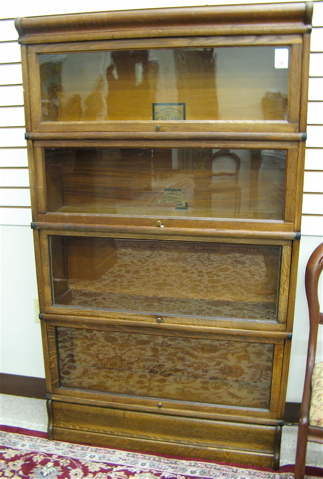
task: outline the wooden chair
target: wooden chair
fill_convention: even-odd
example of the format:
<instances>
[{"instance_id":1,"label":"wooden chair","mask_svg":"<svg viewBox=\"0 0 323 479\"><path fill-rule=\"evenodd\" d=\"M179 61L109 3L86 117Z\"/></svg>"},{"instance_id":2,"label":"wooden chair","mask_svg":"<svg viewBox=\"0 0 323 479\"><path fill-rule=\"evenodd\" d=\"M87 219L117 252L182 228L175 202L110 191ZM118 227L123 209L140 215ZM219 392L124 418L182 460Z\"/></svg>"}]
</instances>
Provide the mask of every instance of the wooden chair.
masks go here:
<instances>
[{"instance_id":1,"label":"wooden chair","mask_svg":"<svg viewBox=\"0 0 323 479\"><path fill-rule=\"evenodd\" d=\"M205 160L207 164L205 170L195 170L194 176L195 186L194 190L195 196L195 204L203 207L212 209L212 202L215 197L218 204L219 211L225 212L231 216L239 217L241 198L241 189L239 185L240 157L236 154L226 149L221 149Z\"/></svg>"},{"instance_id":2,"label":"wooden chair","mask_svg":"<svg viewBox=\"0 0 323 479\"><path fill-rule=\"evenodd\" d=\"M316 352L319 324L323 324L323 314L320 310L318 294L318 288L319 278L323 268L323 242L314 251L308 261L305 276L305 285L309 314L309 336L307 356L304 387L299 420L297 444L295 470L295 479L303 479L305 474L307 441L323 443L323 362L315 363Z\"/></svg>"}]
</instances>

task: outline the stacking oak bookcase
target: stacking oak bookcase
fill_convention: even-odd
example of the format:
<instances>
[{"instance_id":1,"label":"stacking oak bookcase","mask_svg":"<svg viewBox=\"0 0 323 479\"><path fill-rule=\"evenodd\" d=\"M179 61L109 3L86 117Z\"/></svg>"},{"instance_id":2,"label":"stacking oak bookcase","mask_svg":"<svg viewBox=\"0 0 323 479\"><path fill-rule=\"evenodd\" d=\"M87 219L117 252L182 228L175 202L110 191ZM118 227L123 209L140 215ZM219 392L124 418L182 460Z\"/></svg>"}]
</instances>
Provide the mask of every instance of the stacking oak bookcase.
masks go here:
<instances>
[{"instance_id":1,"label":"stacking oak bookcase","mask_svg":"<svg viewBox=\"0 0 323 479\"><path fill-rule=\"evenodd\" d=\"M187 457L277 467L290 354L299 245L306 116L311 3L154 9L16 19L22 50L27 138L29 155L35 247L48 398L50 438Z\"/></svg>"}]
</instances>

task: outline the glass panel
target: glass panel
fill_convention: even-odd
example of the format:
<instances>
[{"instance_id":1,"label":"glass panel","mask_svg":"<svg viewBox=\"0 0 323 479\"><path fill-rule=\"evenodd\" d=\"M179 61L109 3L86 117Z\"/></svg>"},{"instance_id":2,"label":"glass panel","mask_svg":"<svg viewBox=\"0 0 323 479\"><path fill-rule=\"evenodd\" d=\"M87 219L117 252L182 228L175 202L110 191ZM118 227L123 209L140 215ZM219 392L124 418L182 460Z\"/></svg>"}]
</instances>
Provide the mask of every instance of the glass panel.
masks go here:
<instances>
[{"instance_id":1,"label":"glass panel","mask_svg":"<svg viewBox=\"0 0 323 479\"><path fill-rule=\"evenodd\" d=\"M143 313L158 315L175 315L208 318L253 319L277 321L277 310L281 253L281 246L227 244L121 239L86 237L57 237L51 237L51 250L53 293L53 304L78 308Z\"/></svg>"},{"instance_id":2,"label":"glass panel","mask_svg":"<svg viewBox=\"0 0 323 479\"><path fill-rule=\"evenodd\" d=\"M287 114L289 49L270 46L254 46L250 47L186 48L95 52L83 52L39 55L41 87L42 121L71 121L172 120L286 120Z\"/></svg>"},{"instance_id":3,"label":"glass panel","mask_svg":"<svg viewBox=\"0 0 323 479\"><path fill-rule=\"evenodd\" d=\"M206 403L258 408L269 408L271 385L273 353L273 344L249 343L245 341L231 341L130 333L57 327L58 338L60 379L62 387L130 395Z\"/></svg>"},{"instance_id":4,"label":"glass panel","mask_svg":"<svg viewBox=\"0 0 323 479\"><path fill-rule=\"evenodd\" d=\"M286 150L242 149L223 150L207 148L169 148L165 149L151 148L95 148L91 149L79 148L45 149L45 164L47 203L47 210L71 213L96 213L114 215L146 215L159 217L188 217L263 219L284 220L284 209L286 156Z\"/></svg>"}]
</instances>

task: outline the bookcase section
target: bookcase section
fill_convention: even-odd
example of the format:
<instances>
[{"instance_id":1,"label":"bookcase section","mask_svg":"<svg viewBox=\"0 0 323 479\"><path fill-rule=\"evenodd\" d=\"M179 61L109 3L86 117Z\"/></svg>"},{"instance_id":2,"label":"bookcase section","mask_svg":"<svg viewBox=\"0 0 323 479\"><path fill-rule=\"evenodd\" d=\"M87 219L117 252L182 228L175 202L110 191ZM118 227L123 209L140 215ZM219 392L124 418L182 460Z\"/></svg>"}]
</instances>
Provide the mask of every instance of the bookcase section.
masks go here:
<instances>
[{"instance_id":1,"label":"bookcase section","mask_svg":"<svg viewBox=\"0 0 323 479\"><path fill-rule=\"evenodd\" d=\"M299 242L304 156L309 48L312 7L310 3L292 3L136 10L16 19L21 45L35 249L48 400L49 438L164 454L278 468L292 333Z\"/></svg>"}]
</instances>

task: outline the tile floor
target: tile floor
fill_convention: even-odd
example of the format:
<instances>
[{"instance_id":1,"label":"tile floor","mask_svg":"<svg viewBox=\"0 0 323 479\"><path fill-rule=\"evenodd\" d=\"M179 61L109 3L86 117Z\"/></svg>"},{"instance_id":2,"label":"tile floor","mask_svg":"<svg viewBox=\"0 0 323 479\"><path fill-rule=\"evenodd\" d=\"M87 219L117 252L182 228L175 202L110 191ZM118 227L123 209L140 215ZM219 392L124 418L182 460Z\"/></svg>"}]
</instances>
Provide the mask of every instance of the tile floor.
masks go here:
<instances>
[{"instance_id":1,"label":"tile floor","mask_svg":"<svg viewBox=\"0 0 323 479\"><path fill-rule=\"evenodd\" d=\"M44 400L27 398L16 396L6 395L0 394L0 422L4 425L15 426L33 430L46 431L47 427L47 419L46 404ZM281 465L290 464L294 464L295 457L297 430L297 426L284 426L282 438L281 459ZM307 464L311 466L323 467L323 445L319 444L310 443L308 447Z\"/></svg>"}]
</instances>

